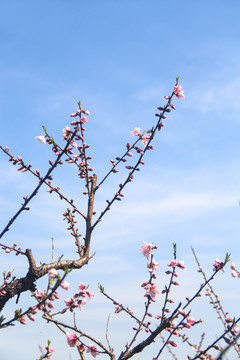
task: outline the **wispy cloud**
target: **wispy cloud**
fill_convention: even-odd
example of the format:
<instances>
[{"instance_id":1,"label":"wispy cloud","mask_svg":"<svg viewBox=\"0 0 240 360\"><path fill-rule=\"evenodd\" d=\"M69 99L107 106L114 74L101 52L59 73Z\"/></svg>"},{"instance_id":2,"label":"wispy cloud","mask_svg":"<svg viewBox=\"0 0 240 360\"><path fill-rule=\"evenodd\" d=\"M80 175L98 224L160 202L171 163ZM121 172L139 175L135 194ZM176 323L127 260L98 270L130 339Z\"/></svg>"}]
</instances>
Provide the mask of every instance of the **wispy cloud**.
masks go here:
<instances>
[{"instance_id":1,"label":"wispy cloud","mask_svg":"<svg viewBox=\"0 0 240 360\"><path fill-rule=\"evenodd\" d=\"M219 82L217 85L215 81L207 80L203 82L201 81L196 85L192 86L189 88L186 96L186 100L183 106L187 108L192 108L203 113L211 112L219 113L223 111L227 111L232 113L239 112L240 108L240 104L238 95L240 92L240 77L237 76L233 79L229 79L223 83Z\"/></svg>"}]
</instances>

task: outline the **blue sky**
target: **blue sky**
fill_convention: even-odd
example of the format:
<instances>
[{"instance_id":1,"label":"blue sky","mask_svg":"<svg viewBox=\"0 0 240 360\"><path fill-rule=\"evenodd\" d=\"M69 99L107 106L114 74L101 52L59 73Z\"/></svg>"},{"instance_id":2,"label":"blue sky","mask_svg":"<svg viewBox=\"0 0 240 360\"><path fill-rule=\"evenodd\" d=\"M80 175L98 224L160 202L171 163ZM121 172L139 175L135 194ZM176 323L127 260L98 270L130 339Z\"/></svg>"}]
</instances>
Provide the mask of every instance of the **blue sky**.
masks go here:
<instances>
[{"instance_id":1,"label":"blue sky","mask_svg":"<svg viewBox=\"0 0 240 360\"><path fill-rule=\"evenodd\" d=\"M202 280L192 273L196 267L190 249L192 245L209 274L216 257L223 259L227 251L231 253L232 261L239 265L240 252L239 239L239 130L240 90L239 1L210 1L144 1L140 0L50 1L15 1L1 3L0 111L1 123L0 143L42 172L48 170L48 159L53 157L49 148L42 146L34 137L43 133L41 125L45 125L57 141L62 142L62 129L70 122L69 114L77 109L77 101L81 100L83 107L91 112L87 126L87 142L91 144L92 164L100 179L110 167L109 159L121 155L127 142L132 140L130 131L138 125L142 130L150 128L155 120L156 107L164 104L164 96L171 93L176 76L180 75L180 82L185 91L185 100L174 100L177 110L169 114L163 130L155 140L154 151L146 155L146 164L133 183L126 189L124 201L114 207L98 228L93 239L92 250L98 252L90 265L79 274L70 278L73 288L79 281L86 282L96 293L99 280L121 301L140 311L143 299L139 284L145 280L145 261L137 251L143 241L152 242L160 246L155 258L161 262L161 277L164 273L166 264L172 257L172 243L177 242L179 256L187 265L179 295L193 291ZM62 217L65 206L43 189L32 203L30 212L17 221L4 239L7 244L17 241L22 248L31 246L38 261L49 261L52 236L55 244L55 257L63 253L68 257L73 254ZM30 174L19 174L1 153L0 158L0 222L2 227L18 208L23 195L28 195L35 186ZM40 326L16 327L3 333L3 360L16 357L15 348L9 350L9 335L16 337L16 352L31 334L34 341L29 345L29 352L22 355L27 360L38 357L37 343L44 344L48 338L52 338L54 347L67 358L74 359L77 355L65 345L65 339L38 319ZM101 337L104 331L107 317L113 308L98 295L80 315L84 326ZM239 280L231 278L230 271L216 279L216 288L221 294L225 307L237 316L239 297ZM55 184L60 185L64 193L81 201L81 186L69 166L56 173ZM125 176L122 168L103 188L96 198L96 207L100 212L107 197L115 191L117 185ZM120 349L119 337L128 332L125 318L119 316L119 323L114 315L111 321L119 327L117 332L113 325L112 333L113 347ZM9 260L16 269L16 274L22 276L27 266L24 260L11 255L2 259L3 270L8 270ZM142 354L141 360L157 354L151 351ZM16 305L12 302L6 310L9 315ZM179 345L178 354L184 354ZM159 278L159 286L165 287ZM206 305L205 314L209 311Z\"/></svg>"}]
</instances>

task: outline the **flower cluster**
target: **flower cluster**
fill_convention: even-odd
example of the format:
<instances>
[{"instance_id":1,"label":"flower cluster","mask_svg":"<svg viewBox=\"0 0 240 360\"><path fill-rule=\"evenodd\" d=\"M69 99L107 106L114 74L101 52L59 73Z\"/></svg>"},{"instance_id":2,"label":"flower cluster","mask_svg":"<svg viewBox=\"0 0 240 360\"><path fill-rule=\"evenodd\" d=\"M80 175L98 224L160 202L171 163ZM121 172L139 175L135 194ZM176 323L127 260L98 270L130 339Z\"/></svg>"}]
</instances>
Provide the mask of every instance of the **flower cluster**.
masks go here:
<instances>
[{"instance_id":1,"label":"flower cluster","mask_svg":"<svg viewBox=\"0 0 240 360\"><path fill-rule=\"evenodd\" d=\"M141 128L137 127L132 131L129 133L133 136L139 136L141 138L142 144L146 147L148 142L150 138L150 135L141 135L140 130L140 129ZM151 132L151 130L148 131Z\"/></svg>"},{"instance_id":2,"label":"flower cluster","mask_svg":"<svg viewBox=\"0 0 240 360\"><path fill-rule=\"evenodd\" d=\"M86 304L87 300L87 299L91 299L95 295L87 290L87 287L82 283L80 283L79 290L81 290L72 297L69 297L64 300L65 303L67 307L62 310L61 313L65 313L69 309L71 313L75 308L79 308L81 310L82 310L82 306Z\"/></svg>"},{"instance_id":3,"label":"flower cluster","mask_svg":"<svg viewBox=\"0 0 240 360\"><path fill-rule=\"evenodd\" d=\"M90 115L90 111L79 109L74 113L69 116L74 117L79 117L79 120L75 120L71 122L71 125L75 127L72 129L67 125L63 130L63 139L69 143L65 150L65 154L67 157L65 161L69 163L73 163L77 165L79 172L78 174L81 179L87 179L88 183L91 179L93 177L88 174L93 171L88 161L93 158L86 155L86 149L90 147L90 145L87 145L84 140L84 134L85 128L81 125L89 123L85 115ZM56 156L59 156L62 150L48 134L44 126L45 134L35 137L44 144L52 144L52 149ZM47 191L51 193L53 190L51 188ZM74 155L74 148L78 152ZM81 140L81 145L77 143ZM53 166L52 162L49 163ZM59 163L63 163L60 160ZM51 182L48 184L51 185ZM37 173L37 175L41 175Z\"/></svg>"},{"instance_id":4,"label":"flower cluster","mask_svg":"<svg viewBox=\"0 0 240 360\"><path fill-rule=\"evenodd\" d=\"M174 93L178 98L180 100L184 98L184 90L183 92L182 87L181 85L178 85L174 86L174 88L173 93L174 91Z\"/></svg>"},{"instance_id":5,"label":"flower cluster","mask_svg":"<svg viewBox=\"0 0 240 360\"><path fill-rule=\"evenodd\" d=\"M146 135L144 130L141 134L140 127L135 127L133 131L130 132L131 135L138 137L138 138L131 147L129 143L125 146L127 147L127 151L122 157L118 157L114 160L110 159L113 167L112 168L104 179L104 180L108 177L110 173L117 173L120 171L115 167L121 162L126 162L128 157L133 157L131 150L135 150L138 155L139 153L139 159L135 166L129 165L124 166L129 170L132 170L129 180L130 181L133 179L132 174L135 170L139 171L138 165L140 164L144 165L145 163L142 158L146 150L153 150L153 147L149 145L155 135L155 131L158 130L159 132L164 125L162 122L163 119L167 119L165 113L171 112L171 109L176 109L175 105L172 104L171 101L174 94L181 100L184 96L184 91L182 91L182 86L178 85L178 79L177 84L174 88L171 96L165 96L165 99L168 101L165 107L158 107L157 109L162 112L154 114L159 118L157 124L152 129L146 130ZM140 148L137 144L140 140L145 148L145 149ZM76 113L73 115L76 116Z\"/></svg>"},{"instance_id":6,"label":"flower cluster","mask_svg":"<svg viewBox=\"0 0 240 360\"><path fill-rule=\"evenodd\" d=\"M221 269L224 273L225 272L224 265L225 264L218 259L216 259L214 264L213 265L213 271L217 271Z\"/></svg>"},{"instance_id":7,"label":"flower cluster","mask_svg":"<svg viewBox=\"0 0 240 360\"><path fill-rule=\"evenodd\" d=\"M91 344L90 344L87 346L81 342L80 341L76 334L72 332L66 332L67 342L70 347L74 347L77 346L80 353L83 353L86 349L88 354L89 353L95 358L98 354L99 356L99 351L97 347L95 345Z\"/></svg>"},{"instance_id":8,"label":"flower cluster","mask_svg":"<svg viewBox=\"0 0 240 360\"><path fill-rule=\"evenodd\" d=\"M148 261L151 254L151 259L147 266L150 274L150 278L148 282L144 282L141 286L146 290L146 292L144 296L148 298L149 302L153 301L154 303L155 301L155 296L161 292L157 289L157 285L152 280L156 278L156 276L153 271L157 271L160 269L157 267L159 264L159 262L156 262L153 257L153 250L158 248L151 243L149 243L143 242L143 246L139 249L145 257L146 257Z\"/></svg>"},{"instance_id":9,"label":"flower cluster","mask_svg":"<svg viewBox=\"0 0 240 360\"><path fill-rule=\"evenodd\" d=\"M90 146L85 141L85 130L84 125L88 124L89 111L81 109L81 104L76 112L69 116L74 120L62 130L64 147L59 146L44 128L45 134L35 138L45 145L48 144L52 146L52 150L57 157L55 161L49 160L50 168L44 178L37 169L34 173L31 169L32 165L26 165L20 156L15 157L9 154L9 148L2 149L10 158L11 163L19 166L18 171L24 172L28 171L37 176L39 185L29 198L35 196L43 182L48 186L48 193L55 192L68 203L69 208L64 212L63 216L74 239L77 248L78 260L59 260L51 265L44 264L45 268L44 272L52 266L65 271L69 268L79 268L79 259L82 266L88 263L91 235L95 226L109 209L112 203L123 198L122 190L126 184L132 181L134 172L139 170L144 163L143 156L149 150L153 150L151 143L157 131L161 130L164 125L162 121L166 119L166 115L177 108L171 103L175 96L180 100L184 98L184 92L178 78L171 95L164 97L167 101L165 106L157 108L157 121L151 129L141 132L139 126L129 133L134 137L132 146L127 142L125 151L123 155L110 160L112 166L109 172L97 186L97 176L91 175L94 170L89 164L92 157L87 155L87 150ZM173 308L174 301L171 297L173 286L178 286L178 269L185 269L184 261L177 261L176 247L174 243L174 259L167 264L169 270L165 272L168 276L168 280L161 292L156 281L160 263L154 260L154 250L158 248L152 243L143 242L140 250L147 259L147 280L140 286L145 290L144 295L145 306L141 319L137 317L133 311L116 301L106 294L103 287L99 287L102 294L112 301L116 314L123 312L136 322L132 339L126 345L120 357L128 359L137 353L136 349L142 346L143 351L145 346L157 340L157 336L168 335L167 339L154 360L159 358L161 353L165 346L177 347L176 337L180 338L190 346L197 354L199 358L215 359L197 344L191 344L185 332L202 321L195 320L188 307L194 299L200 296L203 289L209 283L219 270L224 271L225 262L216 259L213 268L214 274L201 285L195 295ZM74 331L66 333L67 342L70 347L76 347L82 358L85 351L95 357L101 353L115 359L110 344L108 349L99 341L88 335L76 327L61 323L54 317L68 312L73 313L75 309L81 310L88 300L95 295L81 282L75 295L66 297L64 301L64 308L52 315L56 303L55 300L60 298L57 287L61 286L65 290L69 290L69 283L59 276L58 271L53 267L48 272L48 283L47 290L43 291L34 288L34 296L38 303L24 313L20 308L15 311L15 320L25 325L27 316L31 321L35 321L34 315L39 310L44 312L43 318L56 324L65 332L65 327ZM81 213L73 203L59 192L60 187L51 187L52 172L58 164L63 164L62 156L66 156L64 161L77 167L79 177L85 180L86 191L82 193L88 196L88 208L86 214ZM95 192L111 173L119 173L117 167L120 162L126 164L125 169L130 170L125 180L114 193L112 200L106 200L107 205L95 223L92 224L94 197ZM239 331L237 320L230 318L227 313L223 311L217 296L209 287L204 295L209 296L218 314L223 313L225 334L221 337L229 344L235 344ZM15 242L12 246L0 245L7 254L15 250L16 255L22 254L28 257L30 272L38 278L38 274L34 273L35 265L30 253L22 252ZM11 279L10 271L4 278L3 284L0 288L0 300L4 300L10 292L7 287L16 279ZM164 305L158 308L158 313L155 317L158 325L151 323L152 314L149 307L160 298ZM81 215L86 223L86 234L82 236L78 231L75 212ZM54 350L48 341L46 352L40 359L49 359ZM143 328L146 333L146 339L136 344L136 338ZM232 277L240 277L235 265L231 263ZM24 203L19 213L23 210L27 210L28 197L24 197ZM91 342L88 346L83 341L85 337ZM11 223L3 233L9 230ZM210 296L215 295L214 302ZM215 344L212 348L219 350ZM4 321L0 318L0 324Z\"/></svg>"}]
</instances>

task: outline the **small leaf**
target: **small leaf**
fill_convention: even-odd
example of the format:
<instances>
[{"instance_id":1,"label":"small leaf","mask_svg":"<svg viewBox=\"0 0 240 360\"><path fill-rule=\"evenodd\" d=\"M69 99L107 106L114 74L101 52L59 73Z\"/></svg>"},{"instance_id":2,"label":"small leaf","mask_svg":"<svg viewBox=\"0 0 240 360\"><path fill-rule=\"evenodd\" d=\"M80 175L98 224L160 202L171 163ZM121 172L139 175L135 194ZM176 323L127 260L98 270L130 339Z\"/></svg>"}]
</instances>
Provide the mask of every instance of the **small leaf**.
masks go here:
<instances>
[{"instance_id":1,"label":"small leaf","mask_svg":"<svg viewBox=\"0 0 240 360\"><path fill-rule=\"evenodd\" d=\"M45 132L46 135L47 133L47 128L46 127L42 125L43 128Z\"/></svg>"},{"instance_id":2,"label":"small leaf","mask_svg":"<svg viewBox=\"0 0 240 360\"><path fill-rule=\"evenodd\" d=\"M225 262L224 260L224 265L228 264L227 263L228 261L229 263L231 254L227 253L226 252Z\"/></svg>"},{"instance_id":3,"label":"small leaf","mask_svg":"<svg viewBox=\"0 0 240 360\"><path fill-rule=\"evenodd\" d=\"M98 287L101 293L104 293L104 287L99 283L98 282Z\"/></svg>"},{"instance_id":4,"label":"small leaf","mask_svg":"<svg viewBox=\"0 0 240 360\"><path fill-rule=\"evenodd\" d=\"M54 146L57 146L56 142L54 140L52 136L50 139L50 140Z\"/></svg>"},{"instance_id":5,"label":"small leaf","mask_svg":"<svg viewBox=\"0 0 240 360\"><path fill-rule=\"evenodd\" d=\"M0 325L6 318L3 317L5 316L1 316L0 319Z\"/></svg>"}]
</instances>

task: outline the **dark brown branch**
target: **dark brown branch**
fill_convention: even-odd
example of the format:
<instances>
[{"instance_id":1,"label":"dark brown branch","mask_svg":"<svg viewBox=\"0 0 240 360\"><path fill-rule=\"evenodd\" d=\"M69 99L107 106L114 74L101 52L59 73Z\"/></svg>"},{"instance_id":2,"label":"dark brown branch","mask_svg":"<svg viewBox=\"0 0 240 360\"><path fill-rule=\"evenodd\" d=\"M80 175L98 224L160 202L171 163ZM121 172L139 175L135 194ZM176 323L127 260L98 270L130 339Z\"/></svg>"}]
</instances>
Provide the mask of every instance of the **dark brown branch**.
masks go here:
<instances>
[{"instance_id":1,"label":"dark brown branch","mask_svg":"<svg viewBox=\"0 0 240 360\"><path fill-rule=\"evenodd\" d=\"M48 264L44 264L37 268L33 258L31 250L27 248L26 252L29 262L29 269L27 274L24 278L17 279L12 282L4 287L6 294L0 297L0 312L9 300L15 296L20 294L26 291L35 291L36 287L35 282L42 277L47 274L49 270L53 268L57 270L64 270L65 267L68 267L70 269L79 269L86 265L91 258L96 254L94 253L91 257L84 255L81 259L75 260L66 260L56 261Z\"/></svg>"},{"instance_id":2,"label":"dark brown branch","mask_svg":"<svg viewBox=\"0 0 240 360\"><path fill-rule=\"evenodd\" d=\"M77 328L76 326L72 326L61 322L54 319L53 318L46 315L43 315L43 318L48 321L52 322L57 325L70 329L80 334L82 336L80 337L85 337L94 342L104 351L104 353L108 354L112 360L115 360L115 356L112 349L110 351L99 341L90 335Z\"/></svg>"},{"instance_id":3,"label":"dark brown branch","mask_svg":"<svg viewBox=\"0 0 240 360\"><path fill-rule=\"evenodd\" d=\"M142 352L144 349L146 347L153 343L155 338L165 329L168 327L170 327L171 323L170 319L168 319L165 321L156 328L147 339L143 341L136 346L130 351L120 354L118 360L125 360L130 358L136 354Z\"/></svg>"},{"instance_id":4,"label":"dark brown branch","mask_svg":"<svg viewBox=\"0 0 240 360\"><path fill-rule=\"evenodd\" d=\"M90 247L90 243L92 231L93 230L91 224L92 223L93 209L95 195L95 191L97 179L97 175L95 174L94 174L91 181L91 187L89 195L88 204L88 211L86 221L86 228L85 245L84 256L89 256Z\"/></svg>"}]
</instances>

